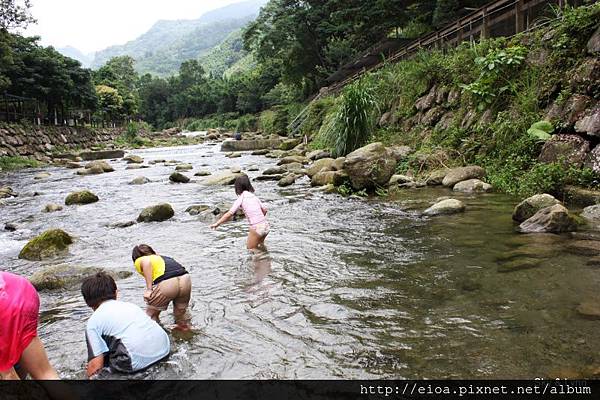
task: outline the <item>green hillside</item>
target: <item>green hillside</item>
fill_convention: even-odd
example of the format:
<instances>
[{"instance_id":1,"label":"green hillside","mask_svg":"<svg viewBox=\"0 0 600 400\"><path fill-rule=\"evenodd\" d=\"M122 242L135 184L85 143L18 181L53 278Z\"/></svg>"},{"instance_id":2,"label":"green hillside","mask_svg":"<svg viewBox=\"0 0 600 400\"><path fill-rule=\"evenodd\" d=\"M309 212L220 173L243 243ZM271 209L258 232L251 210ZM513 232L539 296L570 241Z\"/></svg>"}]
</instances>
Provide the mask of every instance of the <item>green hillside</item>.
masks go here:
<instances>
[{"instance_id":1,"label":"green hillside","mask_svg":"<svg viewBox=\"0 0 600 400\"><path fill-rule=\"evenodd\" d=\"M200 63L207 72L216 77L222 77L229 69L234 67L243 62L243 60L247 58L248 54L243 48L242 29L240 29L233 32L220 44L198 59Z\"/></svg>"}]
</instances>

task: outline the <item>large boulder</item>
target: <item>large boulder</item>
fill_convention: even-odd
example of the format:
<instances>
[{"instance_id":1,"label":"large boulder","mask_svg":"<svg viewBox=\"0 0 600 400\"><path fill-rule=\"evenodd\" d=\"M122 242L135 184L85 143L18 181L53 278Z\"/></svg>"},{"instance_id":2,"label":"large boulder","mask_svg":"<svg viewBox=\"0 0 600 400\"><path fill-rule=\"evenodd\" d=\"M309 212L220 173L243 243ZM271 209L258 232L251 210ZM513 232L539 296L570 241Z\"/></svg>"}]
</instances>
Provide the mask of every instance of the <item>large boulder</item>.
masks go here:
<instances>
[{"instance_id":1,"label":"large boulder","mask_svg":"<svg viewBox=\"0 0 600 400\"><path fill-rule=\"evenodd\" d=\"M87 161L107 159L112 159L123 158L126 153L122 150L103 150L101 151L95 151L83 152L78 155L82 160Z\"/></svg>"},{"instance_id":2,"label":"large boulder","mask_svg":"<svg viewBox=\"0 0 600 400\"><path fill-rule=\"evenodd\" d=\"M335 159L331 158L322 158L317 160L307 169L306 174L311 177L322 171L332 171L335 163Z\"/></svg>"},{"instance_id":3,"label":"large boulder","mask_svg":"<svg viewBox=\"0 0 600 400\"><path fill-rule=\"evenodd\" d=\"M287 139L282 142L279 147L280 150L288 151L293 149L300 144L301 140L299 139Z\"/></svg>"},{"instance_id":4,"label":"large boulder","mask_svg":"<svg viewBox=\"0 0 600 400\"><path fill-rule=\"evenodd\" d=\"M343 167L347 173L353 188L356 190L368 189L367 190L385 186L389 181L395 171L397 163L395 155L392 151L379 142L375 142L359 149L347 155Z\"/></svg>"},{"instance_id":5,"label":"large boulder","mask_svg":"<svg viewBox=\"0 0 600 400\"><path fill-rule=\"evenodd\" d=\"M263 175L278 175L283 174L287 172L287 169L281 166L275 166L277 167L272 167L267 169L263 171Z\"/></svg>"},{"instance_id":6,"label":"large boulder","mask_svg":"<svg viewBox=\"0 0 600 400\"><path fill-rule=\"evenodd\" d=\"M156 205L145 208L140 214L137 219L137 222L159 222L167 220L174 216L174 211L171 205L167 203L163 203Z\"/></svg>"},{"instance_id":7,"label":"large boulder","mask_svg":"<svg viewBox=\"0 0 600 400\"><path fill-rule=\"evenodd\" d=\"M201 184L210 185L230 185L234 184L235 180L239 177L245 175L242 173L234 173L230 171L224 171L212 175L203 180Z\"/></svg>"},{"instance_id":8,"label":"large boulder","mask_svg":"<svg viewBox=\"0 0 600 400\"><path fill-rule=\"evenodd\" d=\"M598 27L592 36L591 36L586 45L588 53L593 54L599 54L600 52L600 27Z\"/></svg>"},{"instance_id":9,"label":"large boulder","mask_svg":"<svg viewBox=\"0 0 600 400\"><path fill-rule=\"evenodd\" d=\"M452 187L458 183L466 180L473 179L480 179L484 177L486 173L484 169L478 166L468 166L464 167L454 168L447 172L445 176L442 181L443 186L448 187Z\"/></svg>"},{"instance_id":10,"label":"large boulder","mask_svg":"<svg viewBox=\"0 0 600 400\"><path fill-rule=\"evenodd\" d=\"M80 191L71 193L66 197L65 201L65 205L73 205L78 204L82 205L94 203L100 200L94 193L87 190L83 190L85 191Z\"/></svg>"},{"instance_id":11,"label":"large boulder","mask_svg":"<svg viewBox=\"0 0 600 400\"><path fill-rule=\"evenodd\" d=\"M93 166L93 167L81 169L76 171L76 174L79 175L83 176L92 175L103 174L104 170L99 166Z\"/></svg>"},{"instance_id":12,"label":"large boulder","mask_svg":"<svg viewBox=\"0 0 600 400\"><path fill-rule=\"evenodd\" d=\"M281 166L282 165L293 163L308 164L309 160L306 157L302 156L288 156L283 158L278 161L277 165Z\"/></svg>"},{"instance_id":13,"label":"large boulder","mask_svg":"<svg viewBox=\"0 0 600 400\"><path fill-rule=\"evenodd\" d=\"M286 187L294 184L296 180L297 176L295 174L291 173L286 175L278 181L278 186L282 187Z\"/></svg>"},{"instance_id":14,"label":"large boulder","mask_svg":"<svg viewBox=\"0 0 600 400\"><path fill-rule=\"evenodd\" d=\"M123 158L123 160L127 162L129 164L140 164L144 162L144 160L142 157L135 155L129 155Z\"/></svg>"},{"instance_id":15,"label":"large boulder","mask_svg":"<svg viewBox=\"0 0 600 400\"><path fill-rule=\"evenodd\" d=\"M580 215L585 219L592 222L599 223L600 221L600 204L599 204L591 206L585 207Z\"/></svg>"},{"instance_id":16,"label":"large boulder","mask_svg":"<svg viewBox=\"0 0 600 400\"><path fill-rule=\"evenodd\" d=\"M600 146L596 146L595 148L590 151L586 157L584 164L584 166L591 169L596 173L600 173Z\"/></svg>"},{"instance_id":17,"label":"large boulder","mask_svg":"<svg viewBox=\"0 0 600 400\"><path fill-rule=\"evenodd\" d=\"M571 204L583 207L592 206L590 205L600 204L600 191L591 189L587 189L575 186L568 185L563 188L563 193L565 197L565 201Z\"/></svg>"},{"instance_id":18,"label":"large boulder","mask_svg":"<svg viewBox=\"0 0 600 400\"><path fill-rule=\"evenodd\" d=\"M478 179L468 179L470 180L461 181L454 185L453 191L460 192L468 193L479 192L491 192L493 188L490 184L484 182Z\"/></svg>"},{"instance_id":19,"label":"large boulder","mask_svg":"<svg viewBox=\"0 0 600 400\"><path fill-rule=\"evenodd\" d=\"M513 212L512 219L518 222L523 222L530 218L543 208L549 207L557 204L561 204L561 202L552 196L548 194L538 194L528 198L524 200L516 206Z\"/></svg>"},{"instance_id":20,"label":"large boulder","mask_svg":"<svg viewBox=\"0 0 600 400\"><path fill-rule=\"evenodd\" d=\"M53 229L44 232L40 235L30 240L23 248L19 254L18 258L33 261L41 261L41 260L58 256L67 252L68 248L73 242L73 238L67 233L59 229Z\"/></svg>"},{"instance_id":21,"label":"large boulder","mask_svg":"<svg viewBox=\"0 0 600 400\"><path fill-rule=\"evenodd\" d=\"M0 187L0 199L2 199L12 197L17 197L17 195L13 190L11 187L5 186L4 187Z\"/></svg>"},{"instance_id":22,"label":"large boulder","mask_svg":"<svg viewBox=\"0 0 600 400\"><path fill-rule=\"evenodd\" d=\"M132 276L132 271L126 270L105 270L104 268L92 267L85 267L66 265L59 265L55 266L51 266L35 272L29 280L38 291L71 288L78 288L83 280L87 277L95 274L99 272L106 272L115 279L123 279Z\"/></svg>"},{"instance_id":23,"label":"large boulder","mask_svg":"<svg viewBox=\"0 0 600 400\"><path fill-rule=\"evenodd\" d=\"M575 129L577 132L586 134L592 136L600 137L600 105L598 105L592 109L585 112L584 116L575 123Z\"/></svg>"},{"instance_id":24,"label":"large boulder","mask_svg":"<svg viewBox=\"0 0 600 400\"><path fill-rule=\"evenodd\" d=\"M553 135L544 145L539 156L539 161L546 163L564 162L567 165L581 168L590 150L590 142L577 135L565 134L559 134L557 135Z\"/></svg>"},{"instance_id":25,"label":"large boulder","mask_svg":"<svg viewBox=\"0 0 600 400\"><path fill-rule=\"evenodd\" d=\"M107 162L102 160L96 160L98 161L93 161L88 163L85 165L85 169L89 169L102 170L102 172L113 172L114 168Z\"/></svg>"},{"instance_id":26,"label":"large boulder","mask_svg":"<svg viewBox=\"0 0 600 400\"><path fill-rule=\"evenodd\" d=\"M174 172L170 175L169 179L171 182L178 183L188 183L190 182L190 178L184 175L179 172Z\"/></svg>"},{"instance_id":27,"label":"large boulder","mask_svg":"<svg viewBox=\"0 0 600 400\"><path fill-rule=\"evenodd\" d=\"M348 175L343 171L322 171L312 176L311 181L311 186L325 186L330 184L336 186L340 186L348 179Z\"/></svg>"},{"instance_id":28,"label":"large boulder","mask_svg":"<svg viewBox=\"0 0 600 400\"><path fill-rule=\"evenodd\" d=\"M443 169L438 169L431 172L427 177L425 181L426 185L433 186L442 185L443 180L450 171L450 169L446 168L441 168Z\"/></svg>"},{"instance_id":29,"label":"large boulder","mask_svg":"<svg viewBox=\"0 0 600 400\"><path fill-rule=\"evenodd\" d=\"M464 212L466 207L460 200L454 199L445 199L438 202L427 209L423 213L423 215L428 216L447 215L459 213Z\"/></svg>"},{"instance_id":30,"label":"large boulder","mask_svg":"<svg viewBox=\"0 0 600 400\"><path fill-rule=\"evenodd\" d=\"M521 233L560 233L573 231L577 229L577 222L569 213L567 209L562 204L555 204L555 205L548 207L542 209L530 218L520 224L519 229Z\"/></svg>"},{"instance_id":31,"label":"large boulder","mask_svg":"<svg viewBox=\"0 0 600 400\"><path fill-rule=\"evenodd\" d=\"M331 156L330 152L323 150L316 150L311 152L310 152L305 156L310 159L314 161L319 160L325 158L331 158Z\"/></svg>"}]
</instances>

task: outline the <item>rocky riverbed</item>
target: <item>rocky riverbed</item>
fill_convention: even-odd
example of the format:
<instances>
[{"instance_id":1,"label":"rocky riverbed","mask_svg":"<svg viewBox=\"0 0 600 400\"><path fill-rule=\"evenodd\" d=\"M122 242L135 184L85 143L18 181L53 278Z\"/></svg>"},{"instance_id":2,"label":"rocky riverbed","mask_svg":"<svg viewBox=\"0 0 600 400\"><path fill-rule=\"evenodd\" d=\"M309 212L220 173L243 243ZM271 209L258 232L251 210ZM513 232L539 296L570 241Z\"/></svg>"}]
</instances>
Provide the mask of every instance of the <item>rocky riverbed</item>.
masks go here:
<instances>
[{"instance_id":1,"label":"rocky riverbed","mask_svg":"<svg viewBox=\"0 0 600 400\"><path fill-rule=\"evenodd\" d=\"M563 210L557 199L542 198L514 209L523 200L491 192L485 183L485 171L475 168L437 172L423 180L395 174L395 164L409 149L370 149L343 159L332 159L324 152L308 152L290 141L282 146L288 150L224 152L215 144L142 150L128 153L129 158L111 160L71 169L65 166L0 174L0 226L10 228L0 232L0 261L5 269L32 278L41 290L42 308L40 335L47 346L51 360L64 378L82 378L85 349L83 331L89 312L76 287L82 275L101 269L114 273L123 299L142 305L143 279L134 275L129 253L134 244L145 242L182 262L191 272L194 284L192 312L196 333L189 337L174 337L171 359L138 376L156 378L529 378L541 376L577 377L594 375L600 366L600 344L595 340L600 324L599 269L600 234L595 231L599 212L593 207L579 216L580 209ZM230 182L243 172L253 178L258 195L268 207L273 230L268 239L269 254L254 259L243 249L247 228L241 218L213 232L207 226L236 199ZM18 257L28 241L54 228L64 231L57 249L38 257ZM520 226L541 211L570 227L563 233L518 233ZM344 183L358 190L381 184L391 195L384 198L340 197L331 186ZM360 177L360 164L380 165ZM166 326L173 321L169 314L162 316ZM93 168L96 173L79 173Z\"/></svg>"}]
</instances>

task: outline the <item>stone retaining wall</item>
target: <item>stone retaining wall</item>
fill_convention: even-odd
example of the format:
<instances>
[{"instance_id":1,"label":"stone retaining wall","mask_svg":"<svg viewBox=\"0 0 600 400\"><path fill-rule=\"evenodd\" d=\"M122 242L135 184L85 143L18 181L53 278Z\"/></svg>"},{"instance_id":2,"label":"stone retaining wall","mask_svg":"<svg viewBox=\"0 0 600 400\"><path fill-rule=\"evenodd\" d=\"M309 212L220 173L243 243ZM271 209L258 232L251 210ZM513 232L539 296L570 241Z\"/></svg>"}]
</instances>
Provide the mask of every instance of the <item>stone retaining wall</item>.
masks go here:
<instances>
[{"instance_id":1,"label":"stone retaining wall","mask_svg":"<svg viewBox=\"0 0 600 400\"><path fill-rule=\"evenodd\" d=\"M122 128L95 128L73 127L35 126L28 127L19 125L0 124L0 156L14 156L33 157L39 160L45 160L51 155L53 150L62 149L83 148L87 148L112 141L121 134Z\"/></svg>"}]
</instances>

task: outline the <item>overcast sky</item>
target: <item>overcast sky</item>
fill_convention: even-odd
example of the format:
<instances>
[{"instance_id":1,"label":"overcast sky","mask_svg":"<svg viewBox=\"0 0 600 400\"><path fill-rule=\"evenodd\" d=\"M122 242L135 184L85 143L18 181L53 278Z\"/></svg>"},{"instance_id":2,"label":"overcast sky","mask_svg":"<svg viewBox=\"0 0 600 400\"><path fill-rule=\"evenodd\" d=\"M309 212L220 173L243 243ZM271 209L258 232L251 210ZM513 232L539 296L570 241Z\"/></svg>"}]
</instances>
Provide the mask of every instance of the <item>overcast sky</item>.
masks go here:
<instances>
[{"instance_id":1,"label":"overcast sky","mask_svg":"<svg viewBox=\"0 0 600 400\"><path fill-rule=\"evenodd\" d=\"M73 46L86 53L97 51L116 44L122 44L137 37L145 32L159 19L195 19L207 11L241 1L239 0L33 0L32 14L38 20L37 24L29 26L25 33L29 35L37 35L42 37L42 44L57 47Z\"/></svg>"}]
</instances>

